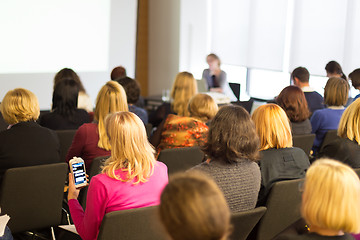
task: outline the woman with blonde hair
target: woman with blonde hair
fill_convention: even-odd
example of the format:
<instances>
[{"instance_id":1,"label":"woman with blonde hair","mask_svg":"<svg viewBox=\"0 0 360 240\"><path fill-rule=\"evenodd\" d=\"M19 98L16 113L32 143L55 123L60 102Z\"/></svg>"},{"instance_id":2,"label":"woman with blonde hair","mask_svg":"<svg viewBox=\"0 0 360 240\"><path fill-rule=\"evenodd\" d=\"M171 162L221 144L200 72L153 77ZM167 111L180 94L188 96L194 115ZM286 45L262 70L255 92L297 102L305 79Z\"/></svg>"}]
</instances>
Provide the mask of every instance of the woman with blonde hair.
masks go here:
<instances>
[{"instance_id":1,"label":"woman with blonde hair","mask_svg":"<svg viewBox=\"0 0 360 240\"><path fill-rule=\"evenodd\" d=\"M178 148L196 146L200 146L204 144L206 140L208 129L207 123L215 116L218 110L218 107L212 97L206 94L197 94L190 99L187 107L190 116L182 116L171 114L169 114L164 123L160 125L151 138L151 143L156 147L159 154L161 150L172 148Z\"/></svg>"},{"instance_id":2,"label":"woman with blonde hair","mask_svg":"<svg viewBox=\"0 0 360 240\"><path fill-rule=\"evenodd\" d=\"M171 98L170 103L163 103L154 113L149 116L149 121L153 126L157 127L166 118L168 114L175 114L181 116L189 116L189 112L187 106L189 101L197 92L197 84L195 79L191 73L187 72L181 72L177 74L173 84L170 96Z\"/></svg>"},{"instance_id":3,"label":"woman with blonde hair","mask_svg":"<svg viewBox=\"0 0 360 240\"><path fill-rule=\"evenodd\" d=\"M85 213L78 201L79 190L75 188L73 176L69 173L69 189L68 198L71 215L78 233L83 240L96 240L103 217L107 213L116 211L158 205L160 202L160 196L163 189L168 182L167 167L162 163L155 160L153 148L147 139L146 132L143 122L134 113L128 112L117 112L111 114L106 118L105 125L111 147L111 157L106 161L101 174L94 176L91 180L87 196L87 201Z\"/></svg>"},{"instance_id":4,"label":"woman with blonde hair","mask_svg":"<svg viewBox=\"0 0 360 240\"><path fill-rule=\"evenodd\" d=\"M231 228L230 217L231 215L225 199L221 191L214 181L208 177L198 172L187 172L178 174L172 177L162 193L161 198L161 202L159 208L160 218L172 240L226 240L230 232Z\"/></svg>"},{"instance_id":5,"label":"woman with blonde hair","mask_svg":"<svg viewBox=\"0 0 360 240\"><path fill-rule=\"evenodd\" d=\"M40 110L37 97L31 91L21 88L17 88L8 92L1 103L0 109L4 119L9 126L7 130L0 132L0 183L1 185L3 174L10 168L32 166L46 164L56 163L60 161L59 151L60 147L59 141L56 133L50 129L42 127L36 123L40 113Z\"/></svg>"},{"instance_id":6,"label":"woman with blonde hair","mask_svg":"<svg viewBox=\"0 0 360 240\"><path fill-rule=\"evenodd\" d=\"M302 198L301 214L309 227L309 233L298 236L284 236L278 239L297 239L308 240L325 239L347 240L354 239L349 233L360 233L360 183L359 178L353 170L345 164L329 159L322 159L315 161L308 170L306 174Z\"/></svg>"},{"instance_id":7,"label":"woman with blonde hair","mask_svg":"<svg viewBox=\"0 0 360 240\"><path fill-rule=\"evenodd\" d=\"M96 106L94 114L94 123L83 124L77 131L75 135L71 146L69 149L66 159L68 161L74 157L80 157L84 159L87 169L89 170L93 159L100 156L109 156L110 154L111 147L105 128L105 117L110 113L121 111L128 111L128 105L125 91L119 83L114 81L108 81L101 89L98 94L96 102Z\"/></svg>"},{"instance_id":8,"label":"woman with blonde hair","mask_svg":"<svg viewBox=\"0 0 360 240\"><path fill-rule=\"evenodd\" d=\"M257 108L253 113L252 118L255 124L256 130L260 140L261 159L259 163L261 172L261 189L260 189L258 205L265 205L267 197L273 184L278 181L285 180L303 178L310 164L308 157L302 149L293 147L291 130L288 117L283 109L279 106L275 104L266 104Z\"/></svg>"},{"instance_id":9,"label":"woman with blonde hair","mask_svg":"<svg viewBox=\"0 0 360 240\"><path fill-rule=\"evenodd\" d=\"M353 168L360 168L360 100L357 100L348 106L341 117L337 133L339 137L324 147L322 151L318 153L320 157L328 157L342 162L347 164Z\"/></svg>"}]
</instances>

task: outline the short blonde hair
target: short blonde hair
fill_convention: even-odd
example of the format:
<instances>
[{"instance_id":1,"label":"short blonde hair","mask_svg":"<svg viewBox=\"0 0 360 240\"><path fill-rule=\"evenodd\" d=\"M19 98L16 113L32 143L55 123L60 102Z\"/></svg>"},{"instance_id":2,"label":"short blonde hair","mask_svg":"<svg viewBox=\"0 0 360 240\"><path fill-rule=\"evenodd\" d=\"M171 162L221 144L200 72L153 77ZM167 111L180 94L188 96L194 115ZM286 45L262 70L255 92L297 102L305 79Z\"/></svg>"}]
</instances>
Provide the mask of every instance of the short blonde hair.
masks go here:
<instances>
[{"instance_id":1,"label":"short blonde hair","mask_svg":"<svg viewBox=\"0 0 360 240\"><path fill-rule=\"evenodd\" d=\"M187 107L188 105L189 100L197 93L197 84L195 79L191 73L187 72L182 72L178 73L173 84L171 92L172 104L172 109L177 115L182 116L189 116L189 112Z\"/></svg>"},{"instance_id":2,"label":"short blonde hair","mask_svg":"<svg viewBox=\"0 0 360 240\"><path fill-rule=\"evenodd\" d=\"M111 148L105 129L104 121L106 116L111 113L122 111L128 111L128 107L126 95L125 91L119 83L115 81L109 81L103 86L99 92L97 97L95 110L94 115L94 120L98 121L98 126L99 138L98 147L109 151Z\"/></svg>"},{"instance_id":3,"label":"short blonde hair","mask_svg":"<svg viewBox=\"0 0 360 240\"><path fill-rule=\"evenodd\" d=\"M292 138L291 129L288 118L284 110L279 106L275 104L266 104L257 108L253 113L252 118L255 124L256 131L259 136L261 144L260 146L260 150L264 150L272 148L277 148L275 149L292 147Z\"/></svg>"},{"instance_id":4,"label":"short blonde hair","mask_svg":"<svg viewBox=\"0 0 360 240\"><path fill-rule=\"evenodd\" d=\"M218 106L215 101L212 97L206 94L199 93L190 99L188 106L188 109L191 117L197 118L203 122L207 122L215 117L215 116L218 111Z\"/></svg>"},{"instance_id":5,"label":"short blonde hair","mask_svg":"<svg viewBox=\"0 0 360 240\"><path fill-rule=\"evenodd\" d=\"M355 101L347 107L342 116L339 123L338 131L338 135L342 138L347 138L352 141L356 141L360 146L360 99L358 99Z\"/></svg>"},{"instance_id":6,"label":"short blonde hair","mask_svg":"<svg viewBox=\"0 0 360 240\"><path fill-rule=\"evenodd\" d=\"M311 165L306 174L301 211L304 218L310 227L317 227L325 229L348 232L349 233L356 233L360 232L360 183L359 178L355 172L348 166L340 162L328 159L321 159L316 161Z\"/></svg>"},{"instance_id":7,"label":"short blonde hair","mask_svg":"<svg viewBox=\"0 0 360 240\"><path fill-rule=\"evenodd\" d=\"M106 162L102 172L107 174L110 177L125 182L134 180L134 184L146 182L149 177L153 174L153 169L156 161L155 158L155 151L151 144L148 141L144 124L134 113L128 112L117 112L109 115L106 119L106 129L111 145L111 157ZM115 171L121 169L125 172L127 172L127 178L123 179L117 175Z\"/></svg>"},{"instance_id":8,"label":"short blonde hair","mask_svg":"<svg viewBox=\"0 0 360 240\"><path fill-rule=\"evenodd\" d=\"M30 91L26 89L20 88L16 88L16 89L8 91L2 101L0 109L4 119L8 124L15 124L20 122L35 121L37 120L40 114L40 110L38 100L35 94Z\"/></svg>"},{"instance_id":9,"label":"short blonde hair","mask_svg":"<svg viewBox=\"0 0 360 240\"><path fill-rule=\"evenodd\" d=\"M231 230L230 215L230 211L226 201L221 191L217 185L213 180L199 172L188 172L177 174L170 178L169 184L165 188L161 196L161 202L159 208L160 218L167 231L173 240L215 240L226 239Z\"/></svg>"},{"instance_id":10,"label":"short blonde hair","mask_svg":"<svg viewBox=\"0 0 360 240\"><path fill-rule=\"evenodd\" d=\"M329 106L343 106L347 103L349 91L349 85L347 81L341 78L334 77L330 78L329 78L326 84L324 91L324 103L328 105Z\"/></svg>"}]
</instances>

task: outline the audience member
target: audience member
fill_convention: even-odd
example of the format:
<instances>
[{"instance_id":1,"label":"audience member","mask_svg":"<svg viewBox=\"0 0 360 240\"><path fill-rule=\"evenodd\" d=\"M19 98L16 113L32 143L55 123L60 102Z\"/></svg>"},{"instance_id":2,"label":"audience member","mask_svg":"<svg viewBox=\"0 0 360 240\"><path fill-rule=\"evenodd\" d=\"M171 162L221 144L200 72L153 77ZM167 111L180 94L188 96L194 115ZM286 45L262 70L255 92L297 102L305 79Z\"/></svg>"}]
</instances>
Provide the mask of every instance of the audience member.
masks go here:
<instances>
[{"instance_id":1,"label":"audience member","mask_svg":"<svg viewBox=\"0 0 360 240\"><path fill-rule=\"evenodd\" d=\"M90 98L87 94L83 85L78 75L72 69L68 68L65 68L61 70L55 75L54 82L54 88L61 81L67 79L73 80L79 85L78 103L77 107L80 109L84 109L88 112L93 112L93 104Z\"/></svg>"},{"instance_id":2,"label":"audience member","mask_svg":"<svg viewBox=\"0 0 360 240\"><path fill-rule=\"evenodd\" d=\"M360 90L360 68L356 69L352 72L349 74L349 78L351 81L352 85L355 89ZM359 94L355 96L354 101L358 98L360 97L360 94Z\"/></svg>"},{"instance_id":3,"label":"audience member","mask_svg":"<svg viewBox=\"0 0 360 240\"><path fill-rule=\"evenodd\" d=\"M326 84L324 91L324 97L327 108L318 110L314 112L310 120L312 127L312 132L316 134L313 146L314 155L316 155L323 141L324 137L328 130L332 130L337 129L341 117L344 111L344 106L347 102L349 90L349 85L347 81L341 78L334 78L329 79Z\"/></svg>"},{"instance_id":4,"label":"audience member","mask_svg":"<svg viewBox=\"0 0 360 240\"><path fill-rule=\"evenodd\" d=\"M350 105L344 112L340 120L338 131L338 136L341 137L334 140L334 141L325 146L319 154L320 157L325 156L342 162L347 164L353 168L360 168L360 131L360 100L357 100Z\"/></svg>"},{"instance_id":5,"label":"audience member","mask_svg":"<svg viewBox=\"0 0 360 240\"><path fill-rule=\"evenodd\" d=\"M116 67L112 70L111 75L111 80L116 80L116 81L122 78L128 77L127 76L126 70L123 66L120 66Z\"/></svg>"},{"instance_id":6,"label":"audience member","mask_svg":"<svg viewBox=\"0 0 360 240\"><path fill-rule=\"evenodd\" d=\"M52 99L52 112L41 116L40 121L40 125L55 130L61 130L78 129L81 125L90 121L89 113L84 110L77 108L79 89L78 84L74 80L66 79L61 81L55 86Z\"/></svg>"},{"instance_id":7,"label":"audience member","mask_svg":"<svg viewBox=\"0 0 360 240\"><path fill-rule=\"evenodd\" d=\"M237 106L229 105L221 108L212 121L210 127L207 140L203 149L208 158L205 162L191 169L201 171L212 177L222 191L232 212L239 212L249 210L254 208L256 204L260 187L261 176L259 167L256 162L259 156L259 139L256 133L254 125L249 114L244 108Z\"/></svg>"},{"instance_id":8,"label":"audience member","mask_svg":"<svg viewBox=\"0 0 360 240\"><path fill-rule=\"evenodd\" d=\"M188 108L191 117L187 117L169 114L164 123L159 125L158 129L154 133L151 139L151 143L157 148L158 153L164 149L197 146L203 145L207 138L208 126L206 125L216 114L218 110L218 107L212 97L206 94L197 94L189 101Z\"/></svg>"},{"instance_id":9,"label":"audience member","mask_svg":"<svg viewBox=\"0 0 360 240\"><path fill-rule=\"evenodd\" d=\"M106 131L108 135L112 151L111 156L106 162L101 174L94 176L91 180L87 196L87 203L85 213L77 199L79 194L79 190L75 188L74 182L72 174L69 174L69 185L68 202L72 219L73 219L76 229L82 239L96 240L102 220L105 214L110 212L129 209L158 205L160 201L161 192L168 182L167 167L162 163L156 161L154 155L155 151L147 139L146 131L143 123L135 114L128 112L118 112L110 115L106 118Z\"/></svg>"},{"instance_id":10,"label":"audience member","mask_svg":"<svg viewBox=\"0 0 360 240\"><path fill-rule=\"evenodd\" d=\"M97 97L93 123L83 124L77 131L75 135L71 146L68 152L66 159L68 161L75 157L80 157L85 161L87 170L89 170L93 159L100 156L109 156L111 148L104 124L105 118L108 114L120 111L128 111L128 107L127 103L126 94L122 86L118 83L114 81L109 81L100 90Z\"/></svg>"},{"instance_id":11,"label":"audience member","mask_svg":"<svg viewBox=\"0 0 360 240\"><path fill-rule=\"evenodd\" d=\"M312 88L310 87L309 82L310 74L308 70L306 68L302 67L297 67L299 68L294 69L291 75L291 80L293 81L294 85L300 88L304 93L306 100L307 100L308 108L311 114L316 110L324 108L323 101L324 101L322 96Z\"/></svg>"},{"instance_id":12,"label":"audience member","mask_svg":"<svg viewBox=\"0 0 360 240\"><path fill-rule=\"evenodd\" d=\"M178 174L170 178L169 184L165 188L162 193L160 206L159 208L160 218L172 240L226 240L229 234L231 227L230 218L231 214L223 194L214 181L200 173L194 172L192 173L186 173Z\"/></svg>"},{"instance_id":13,"label":"audience member","mask_svg":"<svg viewBox=\"0 0 360 240\"><path fill-rule=\"evenodd\" d=\"M277 104L284 109L290 121L291 129L293 135L310 134L312 130L311 125L309 118L310 114L305 96L302 90L296 86L289 86L284 88L276 99Z\"/></svg>"},{"instance_id":14,"label":"audience member","mask_svg":"<svg viewBox=\"0 0 360 240\"><path fill-rule=\"evenodd\" d=\"M307 171L303 190L302 199L301 213L309 228L309 232L302 235L290 235L277 238L277 240L325 240L329 239L338 240L349 240L354 239L349 233L360 233L360 185L359 178L351 168L337 161L326 159L322 159L315 162Z\"/></svg>"},{"instance_id":15,"label":"audience member","mask_svg":"<svg viewBox=\"0 0 360 240\"><path fill-rule=\"evenodd\" d=\"M303 150L292 146L292 136L289 121L284 110L276 104L267 104L259 107L255 110L252 116L253 121L254 121L257 133L260 138L261 159L259 163L261 172L261 189L259 195L259 200L258 205L263 205L266 203L267 197L274 183L278 181L303 178L310 164L309 159Z\"/></svg>"},{"instance_id":16,"label":"audience member","mask_svg":"<svg viewBox=\"0 0 360 240\"><path fill-rule=\"evenodd\" d=\"M4 120L10 125L7 130L0 132L0 184L1 184L3 176L7 169L18 167L22 167L56 163L60 162L60 157L59 152L60 146L58 138L55 132L49 129L42 127L35 122L38 119L40 112L37 96L28 90L20 88L17 89L11 90L6 94L1 104L0 109Z\"/></svg>"},{"instance_id":17,"label":"audience member","mask_svg":"<svg viewBox=\"0 0 360 240\"><path fill-rule=\"evenodd\" d=\"M145 109L139 107L135 105L138 101L140 96L140 88L139 83L135 80L128 77L123 77L125 78L118 79L117 81L124 89L126 93L129 110L129 111L134 113L142 120L144 124L148 124L148 114Z\"/></svg>"},{"instance_id":18,"label":"audience member","mask_svg":"<svg viewBox=\"0 0 360 240\"><path fill-rule=\"evenodd\" d=\"M187 107L189 101L197 92L197 84L195 79L191 73L187 72L181 72L177 74L171 90L171 103L163 103L155 112L151 114L149 118L149 122L156 128L162 121L166 119L167 115L171 113L176 114L180 116L189 116L189 112Z\"/></svg>"},{"instance_id":19,"label":"audience member","mask_svg":"<svg viewBox=\"0 0 360 240\"><path fill-rule=\"evenodd\" d=\"M346 76L343 72L341 65L337 62L335 61L331 61L326 64L325 68L327 75L328 78L336 77L337 78L344 78L342 79L347 80Z\"/></svg>"}]
</instances>

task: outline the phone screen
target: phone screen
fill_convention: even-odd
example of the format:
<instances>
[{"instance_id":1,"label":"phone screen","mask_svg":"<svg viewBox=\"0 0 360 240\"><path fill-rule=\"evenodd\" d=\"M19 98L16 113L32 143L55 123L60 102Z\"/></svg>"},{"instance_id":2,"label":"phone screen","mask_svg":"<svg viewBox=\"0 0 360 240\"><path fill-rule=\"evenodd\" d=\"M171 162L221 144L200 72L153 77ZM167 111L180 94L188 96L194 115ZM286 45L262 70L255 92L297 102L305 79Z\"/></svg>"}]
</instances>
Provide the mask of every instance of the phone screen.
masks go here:
<instances>
[{"instance_id":1,"label":"phone screen","mask_svg":"<svg viewBox=\"0 0 360 240\"><path fill-rule=\"evenodd\" d=\"M73 173L74 175L75 185L78 185L86 182L87 181L86 177L85 168L84 162L80 162L72 164Z\"/></svg>"}]
</instances>

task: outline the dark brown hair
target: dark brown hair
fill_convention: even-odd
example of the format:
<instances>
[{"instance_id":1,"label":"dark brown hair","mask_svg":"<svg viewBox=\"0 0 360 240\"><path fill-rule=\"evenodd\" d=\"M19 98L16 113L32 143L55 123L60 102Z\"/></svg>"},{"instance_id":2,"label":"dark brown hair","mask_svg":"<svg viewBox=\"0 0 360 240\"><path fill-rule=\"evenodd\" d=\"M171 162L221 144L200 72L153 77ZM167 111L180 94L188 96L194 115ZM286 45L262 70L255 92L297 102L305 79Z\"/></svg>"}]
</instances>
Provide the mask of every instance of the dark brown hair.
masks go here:
<instances>
[{"instance_id":1,"label":"dark brown hair","mask_svg":"<svg viewBox=\"0 0 360 240\"><path fill-rule=\"evenodd\" d=\"M283 108L291 122L301 122L309 118L310 114L305 96L303 92L299 87L295 86L289 86L284 88L276 99L277 104L281 107Z\"/></svg>"},{"instance_id":2,"label":"dark brown hair","mask_svg":"<svg viewBox=\"0 0 360 240\"><path fill-rule=\"evenodd\" d=\"M347 78L345 74L344 74L341 66L338 62L334 61L331 61L327 63L325 67L326 72L332 74L338 74L345 80L347 80Z\"/></svg>"},{"instance_id":3,"label":"dark brown hair","mask_svg":"<svg viewBox=\"0 0 360 240\"><path fill-rule=\"evenodd\" d=\"M127 97L127 102L130 104L135 104L139 100L140 94L140 87L139 83L135 80L129 77L124 77L126 78L123 78L116 80L124 89L126 93Z\"/></svg>"},{"instance_id":4,"label":"dark brown hair","mask_svg":"<svg viewBox=\"0 0 360 240\"><path fill-rule=\"evenodd\" d=\"M112 70L111 75L111 80L117 80L123 78L125 78L127 76L126 69L124 67L120 66L116 67Z\"/></svg>"},{"instance_id":5,"label":"dark brown hair","mask_svg":"<svg viewBox=\"0 0 360 240\"><path fill-rule=\"evenodd\" d=\"M204 146L203 150L211 160L220 160L229 163L237 162L238 159L248 159L254 161L258 160L259 154L260 142L253 123L248 112L243 107L230 105L221 108L215 116L211 123L207 141Z\"/></svg>"},{"instance_id":6,"label":"dark brown hair","mask_svg":"<svg viewBox=\"0 0 360 240\"><path fill-rule=\"evenodd\" d=\"M295 68L291 74L291 79L294 80L295 78L296 77L299 81L303 83L307 83L309 82L310 74L308 70L304 67L299 67Z\"/></svg>"},{"instance_id":7,"label":"dark brown hair","mask_svg":"<svg viewBox=\"0 0 360 240\"><path fill-rule=\"evenodd\" d=\"M55 86L61 81L66 80L72 80L76 82L79 87L79 92L83 92L86 93L85 89L79 77L76 72L69 68L63 68L55 75L54 82L54 88L55 90Z\"/></svg>"},{"instance_id":8,"label":"dark brown hair","mask_svg":"<svg viewBox=\"0 0 360 240\"><path fill-rule=\"evenodd\" d=\"M359 68L357 69L356 69L352 72L349 74L349 78L351 79L352 85L355 89L356 88L360 87L360 68Z\"/></svg>"}]
</instances>

